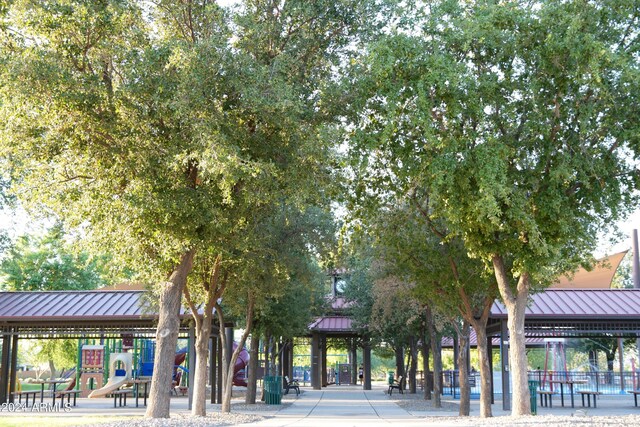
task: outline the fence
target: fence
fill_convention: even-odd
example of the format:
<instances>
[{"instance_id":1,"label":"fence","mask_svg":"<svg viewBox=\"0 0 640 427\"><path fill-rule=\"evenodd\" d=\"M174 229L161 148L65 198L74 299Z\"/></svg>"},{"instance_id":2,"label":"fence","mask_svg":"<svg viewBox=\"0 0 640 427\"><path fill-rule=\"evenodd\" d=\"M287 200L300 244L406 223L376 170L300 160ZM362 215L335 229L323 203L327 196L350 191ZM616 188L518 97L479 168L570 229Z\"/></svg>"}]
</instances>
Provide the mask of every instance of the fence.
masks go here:
<instances>
[{"instance_id":1,"label":"fence","mask_svg":"<svg viewBox=\"0 0 640 427\"><path fill-rule=\"evenodd\" d=\"M575 383L578 390L597 391L604 394L619 394L624 393L629 390L636 390L640 388L640 372L626 371L621 372L617 371L590 371L586 372L566 371L548 371L545 376L545 371L529 371L528 375L530 380L536 380L540 382L540 388L545 389L552 390L554 385L554 381L569 381Z\"/></svg>"},{"instance_id":2,"label":"fence","mask_svg":"<svg viewBox=\"0 0 640 427\"><path fill-rule=\"evenodd\" d=\"M616 371L591 371L587 372L563 371L548 372L536 371L528 371L528 379L539 381L541 389L552 390L559 388L559 382L574 382L576 390L595 391L607 395L623 394L631 390L640 390L640 371L633 372L629 371L620 372ZM458 398L460 394L459 371L442 371L442 394ZM471 396L475 397L480 395L480 381L479 372L469 372L469 379ZM497 395L501 393L500 372L494 372L494 390ZM424 388L424 378L420 374L419 381L420 389ZM431 371L429 375L434 375Z\"/></svg>"}]
</instances>

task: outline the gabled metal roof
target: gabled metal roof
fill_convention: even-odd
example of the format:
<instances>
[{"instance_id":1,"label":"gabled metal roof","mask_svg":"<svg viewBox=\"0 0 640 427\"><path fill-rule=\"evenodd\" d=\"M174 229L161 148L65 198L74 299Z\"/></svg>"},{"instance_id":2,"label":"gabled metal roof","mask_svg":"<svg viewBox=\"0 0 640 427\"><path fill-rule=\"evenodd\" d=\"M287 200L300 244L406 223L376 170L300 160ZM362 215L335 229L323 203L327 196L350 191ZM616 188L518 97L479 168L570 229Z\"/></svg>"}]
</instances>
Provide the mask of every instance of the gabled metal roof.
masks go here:
<instances>
[{"instance_id":1,"label":"gabled metal roof","mask_svg":"<svg viewBox=\"0 0 640 427\"><path fill-rule=\"evenodd\" d=\"M524 315L528 320L549 318L564 319L597 319L601 320L610 319L640 319L640 289L582 289L578 290L558 289L551 289L533 295ZM507 318L507 310L503 304L497 301L493 305L491 312L491 318Z\"/></svg>"},{"instance_id":2,"label":"gabled metal roof","mask_svg":"<svg viewBox=\"0 0 640 427\"><path fill-rule=\"evenodd\" d=\"M137 336L148 335L153 336L156 332L158 314L146 296L146 291L53 291L31 292L0 292L0 330L3 335L19 334L22 338L55 337L102 336L106 334L133 334ZM188 323L184 320L191 316L181 309L181 332L188 331Z\"/></svg>"},{"instance_id":3,"label":"gabled metal roof","mask_svg":"<svg viewBox=\"0 0 640 427\"><path fill-rule=\"evenodd\" d=\"M47 291L45 292L0 292L0 322L25 321L35 322L40 321L49 321L98 320L102 319L117 320L137 320L143 318L152 318L157 316L143 300L144 291L112 291L108 292L96 291Z\"/></svg>"},{"instance_id":4,"label":"gabled metal roof","mask_svg":"<svg viewBox=\"0 0 640 427\"><path fill-rule=\"evenodd\" d=\"M327 332L354 332L352 325L352 318L345 316L325 316L317 319L308 326L309 330L314 331L326 333Z\"/></svg>"}]
</instances>

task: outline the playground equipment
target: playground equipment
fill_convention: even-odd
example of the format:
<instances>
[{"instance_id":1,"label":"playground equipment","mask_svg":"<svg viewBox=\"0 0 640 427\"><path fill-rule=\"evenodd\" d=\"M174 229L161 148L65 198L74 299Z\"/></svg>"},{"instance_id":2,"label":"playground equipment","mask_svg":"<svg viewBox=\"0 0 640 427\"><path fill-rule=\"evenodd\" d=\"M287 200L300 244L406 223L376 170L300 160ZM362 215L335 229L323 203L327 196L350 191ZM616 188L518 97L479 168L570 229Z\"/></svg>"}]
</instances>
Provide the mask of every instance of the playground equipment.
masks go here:
<instances>
[{"instance_id":1,"label":"playground equipment","mask_svg":"<svg viewBox=\"0 0 640 427\"><path fill-rule=\"evenodd\" d=\"M104 345L79 344L79 352L80 360L78 372L79 387L81 391L81 397L93 398L106 396L124 385L131 383L134 378L152 377L154 369L155 343L151 340L132 340L127 336L123 336L121 341L107 340ZM188 357L187 352L187 346L176 352L174 361L173 374L174 386L182 386L181 389L188 389L183 383L186 378L183 374L190 371L183 365ZM247 387L245 371L250 357L247 349L243 348L234 366L233 385ZM234 352L237 348L238 344L234 342L233 346ZM73 382L67 389L73 388L75 381ZM132 348L134 352L126 352ZM116 351L122 349L120 353Z\"/></svg>"},{"instance_id":2,"label":"playground equipment","mask_svg":"<svg viewBox=\"0 0 640 427\"><path fill-rule=\"evenodd\" d=\"M110 360L109 371L111 376L105 386L91 392L88 397L91 398L104 397L132 380L133 362L133 358L131 353L112 353L110 356Z\"/></svg>"},{"instance_id":3,"label":"playground equipment","mask_svg":"<svg viewBox=\"0 0 640 427\"><path fill-rule=\"evenodd\" d=\"M103 370L104 364L104 345L83 345L81 349L80 389L81 391L81 397L87 397L91 391L90 382L93 381L99 389L102 387L104 374Z\"/></svg>"},{"instance_id":4,"label":"playground equipment","mask_svg":"<svg viewBox=\"0 0 640 427\"><path fill-rule=\"evenodd\" d=\"M250 356L246 348L243 348L238 357L234 366L234 370L233 385L247 387L246 377L245 370L249 363ZM238 345L235 341L233 344L233 348L234 352L237 349Z\"/></svg>"}]
</instances>

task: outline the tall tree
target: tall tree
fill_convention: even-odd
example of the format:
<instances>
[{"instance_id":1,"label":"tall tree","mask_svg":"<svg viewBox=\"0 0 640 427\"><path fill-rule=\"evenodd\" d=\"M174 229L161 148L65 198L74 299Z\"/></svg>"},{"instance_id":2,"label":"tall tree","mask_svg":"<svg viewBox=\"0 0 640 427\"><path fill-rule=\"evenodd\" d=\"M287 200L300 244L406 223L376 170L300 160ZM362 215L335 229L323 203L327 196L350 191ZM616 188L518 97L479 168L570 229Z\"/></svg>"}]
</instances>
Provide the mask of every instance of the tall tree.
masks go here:
<instances>
[{"instance_id":1,"label":"tall tree","mask_svg":"<svg viewBox=\"0 0 640 427\"><path fill-rule=\"evenodd\" d=\"M98 246L109 245L123 262L136 266L143 278L156 282L161 294L155 366L148 417L169 417L171 370L178 335L181 295L198 254L220 246L220 238L252 223L252 213L282 197L301 204L311 194L325 192L323 184L332 178L327 139L335 114L323 96L341 53L352 49L375 12L374 2L247 1L230 15L211 1L168 2L62 0L47 2L19 0L2 9L0 80L1 156L9 160L16 193L27 208L53 214L84 230L86 238Z\"/></svg>"},{"instance_id":2,"label":"tall tree","mask_svg":"<svg viewBox=\"0 0 640 427\"><path fill-rule=\"evenodd\" d=\"M513 415L530 414L523 322L528 295L550 284L558 275L588 261L599 231L622 216L633 203L639 176L634 161L638 154L640 68L638 64L638 5L632 2L550 1L532 4L524 2L477 2L437 1L416 9L405 32L402 28L372 48L357 70L363 84L353 94L365 100L358 109L362 112L352 134L362 141L358 149L371 152L367 168L378 171L398 165L392 173L378 172L369 181L378 191L403 179L428 192L434 213L445 220L451 232L462 239L468 253L486 263L494 272L502 300L507 307L510 338L510 370L513 381Z\"/></svg>"}]
</instances>

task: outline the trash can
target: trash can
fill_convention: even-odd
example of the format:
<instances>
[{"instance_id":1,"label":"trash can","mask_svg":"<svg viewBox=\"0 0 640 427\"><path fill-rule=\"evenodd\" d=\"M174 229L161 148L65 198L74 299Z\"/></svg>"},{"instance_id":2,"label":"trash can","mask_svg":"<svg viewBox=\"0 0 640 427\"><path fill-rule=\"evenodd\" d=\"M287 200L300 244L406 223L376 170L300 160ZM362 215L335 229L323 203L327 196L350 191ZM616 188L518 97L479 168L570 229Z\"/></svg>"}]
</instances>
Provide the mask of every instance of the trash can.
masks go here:
<instances>
[{"instance_id":1,"label":"trash can","mask_svg":"<svg viewBox=\"0 0 640 427\"><path fill-rule=\"evenodd\" d=\"M539 381L533 380L528 380L530 396L531 414L533 415L537 415L537 392L539 384Z\"/></svg>"},{"instance_id":2,"label":"trash can","mask_svg":"<svg viewBox=\"0 0 640 427\"><path fill-rule=\"evenodd\" d=\"M394 384L394 381L395 375L393 371L388 371L388 385L390 385Z\"/></svg>"},{"instance_id":3,"label":"trash can","mask_svg":"<svg viewBox=\"0 0 640 427\"><path fill-rule=\"evenodd\" d=\"M265 404L277 405L281 404L282 390L282 377L278 376L264 376L265 398Z\"/></svg>"}]
</instances>

